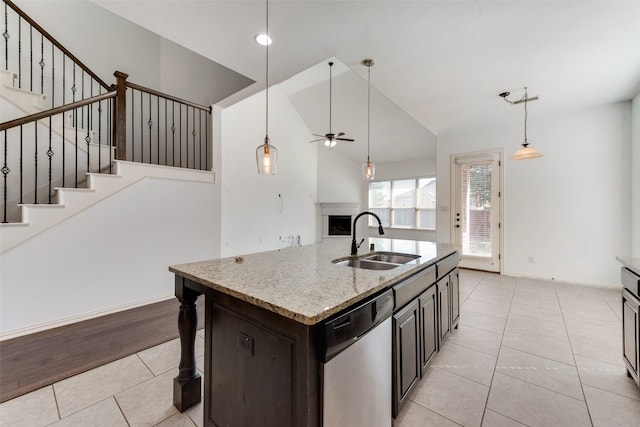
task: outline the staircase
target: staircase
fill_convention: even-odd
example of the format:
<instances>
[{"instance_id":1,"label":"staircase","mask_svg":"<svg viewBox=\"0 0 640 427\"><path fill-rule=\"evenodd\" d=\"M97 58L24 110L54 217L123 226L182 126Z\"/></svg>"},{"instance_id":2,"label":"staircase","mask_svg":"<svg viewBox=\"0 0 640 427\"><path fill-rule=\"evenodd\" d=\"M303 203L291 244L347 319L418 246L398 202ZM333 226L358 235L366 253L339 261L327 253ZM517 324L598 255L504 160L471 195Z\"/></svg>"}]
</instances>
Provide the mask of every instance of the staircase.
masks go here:
<instances>
[{"instance_id":1,"label":"staircase","mask_svg":"<svg viewBox=\"0 0 640 427\"><path fill-rule=\"evenodd\" d=\"M211 157L212 137L211 108L129 82L127 74L115 71L115 84L108 85L9 0L4 0L0 21L4 23L3 41L0 47L0 133L0 341L174 297L174 279L167 269L168 265L217 256L215 237L216 191Z\"/></svg>"}]
</instances>

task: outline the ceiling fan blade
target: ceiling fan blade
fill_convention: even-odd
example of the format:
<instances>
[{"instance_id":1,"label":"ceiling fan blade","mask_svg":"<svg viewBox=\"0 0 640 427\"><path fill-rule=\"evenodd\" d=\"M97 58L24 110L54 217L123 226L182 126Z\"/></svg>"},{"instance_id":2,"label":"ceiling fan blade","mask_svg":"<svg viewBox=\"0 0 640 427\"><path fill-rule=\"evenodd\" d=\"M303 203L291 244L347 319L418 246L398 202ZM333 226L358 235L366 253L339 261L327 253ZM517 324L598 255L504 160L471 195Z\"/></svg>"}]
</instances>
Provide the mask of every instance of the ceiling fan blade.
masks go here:
<instances>
[{"instance_id":1,"label":"ceiling fan blade","mask_svg":"<svg viewBox=\"0 0 640 427\"><path fill-rule=\"evenodd\" d=\"M323 139L319 139L310 141L308 142L311 143L325 141L324 137Z\"/></svg>"},{"instance_id":2,"label":"ceiling fan blade","mask_svg":"<svg viewBox=\"0 0 640 427\"><path fill-rule=\"evenodd\" d=\"M337 137L343 136L346 134L343 132L339 132L337 135Z\"/></svg>"},{"instance_id":3,"label":"ceiling fan blade","mask_svg":"<svg viewBox=\"0 0 640 427\"><path fill-rule=\"evenodd\" d=\"M345 141L352 142L356 141L354 139L346 138L336 138L336 140L341 141Z\"/></svg>"},{"instance_id":4,"label":"ceiling fan blade","mask_svg":"<svg viewBox=\"0 0 640 427\"><path fill-rule=\"evenodd\" d=\"M317 134L313 134L311 135L323 138L327 138L327 137L326 133L325 135Z\"/></svg>"}]
</instances>

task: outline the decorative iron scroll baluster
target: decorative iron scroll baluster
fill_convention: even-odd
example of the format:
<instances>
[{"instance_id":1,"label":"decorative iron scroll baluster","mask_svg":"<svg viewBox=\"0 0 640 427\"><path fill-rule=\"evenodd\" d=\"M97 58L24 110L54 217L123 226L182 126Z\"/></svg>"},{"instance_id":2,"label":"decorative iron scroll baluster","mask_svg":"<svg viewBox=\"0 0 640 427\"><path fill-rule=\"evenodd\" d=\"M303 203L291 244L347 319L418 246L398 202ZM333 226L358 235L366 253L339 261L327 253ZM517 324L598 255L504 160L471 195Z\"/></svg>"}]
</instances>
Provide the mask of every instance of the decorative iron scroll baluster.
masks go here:
<instances>
[{"instance_id":1,"label":"decorative iron scroll baluster","mask_svg":"<svg viewBox=\"0 0 640 427\"><path fill-rule=\"evenodd\" d=\"M187 105L185 108L185 116L186 114L185 123L185 142L186 146L185 148L186 166L188 169L189 165L189 151L188 147L189 139L188 133L189 135L189 108ZM182 167L182 162L181 165Z\"/></svg>"},{"instance_id":2,"label":"decorative iron scroll baluster","mask_svg":"<svg viewBox=\"0 0 640 427\"><path fill-rule=\"evenodd\" d=\"M143 113L144 115L143 106L144 102L143 97L144 99L144 94L141 90L140 95L140 148L141 146L140 151L141 155L140 162L144 164L144 141L143 134L144 130L143 121Z\"/></svg>"},{"instance_id":3,"label":"decorative iron scroll baluster","mask_svg":"<svg viewBox=\"0 0 640 427\"><path fill-rule=\"evenodd\" d=\"M199 132L199 169L202 170L202 113L201 110L198 116L199 120L198 126Z\"/></svg>"},{"instance_id":4,"label":"decorative iron scroll baluster","mask_svg":"<svg viewBox=\"0 0 640 427\"><path fill-rule=\"evenodd\" d=\"M52 203L52 159L54 155L52 148L52 116L49 116L49 145L48 149L46 153L49 159L48 172L48 203Z\"/></svg>"},{"instance_id":5,"label":"decorative iron scroll baluster","mask_svg":"<svg viewBox=\"0 0 640 427\"><path fill-rule=\"evenodd\" d=\"M172 101L172 124L171 128L172 134L172 166L175 166L175 114L175 102Z\"/></svg>"},{"instance_id":6,"label":"decorative iron scroll baluster","mask_svg":"<svg viewBox=\"0 0 640 427\"><path fill-rule=\"evenodd\" d=\"M99 101L98 106L98 146L97 144L98 150L98 172L100 172L102 168L102 162L101 158L102 148L102 101Z\"/></svg>"},{"instance_id":7,"label":"decorative iron scroll baluster","mask_svg":"<svg viewBox=\"0 0 640 427\"><path fill-rule=\"evenodd\" d=\"M196 114L195 108L193 108L192 127L193 147L192 146L193 158L193 164L194 170L196 167L196 140L195 119L195 112Z\"/></svg>"},{"instance_id":8,"label":"decorative iron scroll baluster","mask_svg":"<svg viewBox=\"0 0 640 427\"><path fill-rule=\"evenodd\" d=\"M7 181L7 176L10 172L7 162L8 156L8 152L7 129L4 132L4 163L2 169L0 169L3 175L3 223L7 223L7 188L8 190ZM5 14L6 12L6 5L5 7Z\"/></svg>"},{"instance_id":9,"label":"decorative iron scroll baluster","mask_svg":"<svg viewBox=\"0 0 640 427\"><path fill-rule=\"evenodd\" d=\"M132 148L131 153L131 161L135 161L135 127L134 125L135 121L134 104L134 100L135 90L131 90L131 144Z\"/></svg>"}]
</instances>

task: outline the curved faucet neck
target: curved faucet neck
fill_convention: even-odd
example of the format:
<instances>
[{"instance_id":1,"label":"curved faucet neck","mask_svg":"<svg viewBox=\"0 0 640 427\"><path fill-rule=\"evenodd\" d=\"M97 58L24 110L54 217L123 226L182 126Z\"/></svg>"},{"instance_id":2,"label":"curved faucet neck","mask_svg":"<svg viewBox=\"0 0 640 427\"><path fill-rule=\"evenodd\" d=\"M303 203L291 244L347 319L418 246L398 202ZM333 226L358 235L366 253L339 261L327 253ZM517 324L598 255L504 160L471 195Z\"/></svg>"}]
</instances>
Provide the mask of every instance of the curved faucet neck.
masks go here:
<instances>
[{"instance_id":1,"label":"curved faucet neck","mask_svg":"<svg viewBox=\"0 0 640 427\"><path fill-rule=\"evenodd\" d=\"M377 221L379 225L378 230L380 235L384 235L384 232L380 218L375 213L367 211L363 211L356 216L353 222L352 231L352 235L351 254L352 256L357 255L357 251L360 245L356 240L356 224L359 218L365 215L370 215L374 217Z\"/></svg>"}]
</instances>

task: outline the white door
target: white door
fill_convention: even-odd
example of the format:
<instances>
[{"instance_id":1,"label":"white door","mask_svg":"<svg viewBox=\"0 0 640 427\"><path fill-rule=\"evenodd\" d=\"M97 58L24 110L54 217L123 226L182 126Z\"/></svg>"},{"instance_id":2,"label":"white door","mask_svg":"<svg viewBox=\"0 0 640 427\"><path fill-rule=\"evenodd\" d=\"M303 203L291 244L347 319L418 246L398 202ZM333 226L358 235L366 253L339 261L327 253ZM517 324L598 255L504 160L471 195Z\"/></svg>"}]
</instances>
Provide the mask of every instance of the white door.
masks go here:
<instances>
[{"instance_id":1,"label":"white door","mask_svg":"<svg viewBox=\"0 0 640 427\"><path fill-rule=\"evenodd\" d=\"M454 189L452 219L453 242L461 250L460 257L460 266L463 267L488 271L500 272L501 250L500 246L501 216L500 208L501 164L501 155L499 151L479 154L452 156L452 166Z\"/></svg>"}]
</instances>

